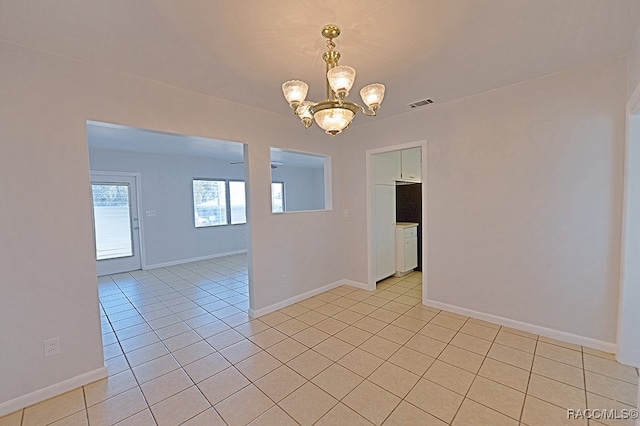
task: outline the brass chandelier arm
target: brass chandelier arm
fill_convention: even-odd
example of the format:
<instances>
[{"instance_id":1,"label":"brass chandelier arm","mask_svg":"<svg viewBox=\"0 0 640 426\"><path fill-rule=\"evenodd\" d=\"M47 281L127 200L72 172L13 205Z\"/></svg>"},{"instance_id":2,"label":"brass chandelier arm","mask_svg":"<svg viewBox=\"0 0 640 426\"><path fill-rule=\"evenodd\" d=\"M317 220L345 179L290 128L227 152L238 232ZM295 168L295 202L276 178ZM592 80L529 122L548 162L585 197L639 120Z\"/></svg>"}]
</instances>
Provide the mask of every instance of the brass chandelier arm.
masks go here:
<instances>
[{"instance_id":1,"label":"brass chandelier arm","mask_svg":"<svg viewBox=\"0 0 640 426\"><path fill-rule=\"evenodd\" d=\"M348 109L355 113L359 110L360 111L367 116L377 116L377 111L379 108L377 105L372 108L366 108L356 103L347 101L332 100L328 100L317 103L309 108L312 114L314 114L318 111L331 108L343 108ZM300 114L297 106L292 110L297 117Z\"/></svg>"},{"instance_id":2,"label":"brass chandelier arm","mask_svg":"<svg viewBox=\"0 0 640 426\"><path fill-rule=\"evenodd\" d=\"M345 101L341 102L337 100L328 100L317 103L309 108L313 116L316 112L328 109L338 108L350 110L355 114L358 110L362 108L362 107L352 102Z\"/></svg>"},{"instance_id":3,"label":"brass chandelier arm","mask_svg":"<svg viewBox=\"0 0 640 426\"><path fill-rule=\"evenodd\" d=\"M362 106L358 104L354 104L357 106L358 106L361 111L367 116L377 116L377 111L379 108L379 106L375 106L371 108L368 109L368 111Z\"/></svg>"}]
</instances>

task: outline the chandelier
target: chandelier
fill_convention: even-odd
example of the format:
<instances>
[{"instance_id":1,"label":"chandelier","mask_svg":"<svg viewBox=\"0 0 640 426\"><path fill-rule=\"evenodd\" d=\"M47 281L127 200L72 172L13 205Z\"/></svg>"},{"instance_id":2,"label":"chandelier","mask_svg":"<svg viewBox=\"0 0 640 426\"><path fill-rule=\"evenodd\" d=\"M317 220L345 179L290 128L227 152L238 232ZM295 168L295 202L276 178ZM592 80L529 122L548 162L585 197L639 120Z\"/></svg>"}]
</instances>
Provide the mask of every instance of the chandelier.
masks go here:
<instances>
[{"instance_id":1,"label":"chandelier","mask_svg":"<svg viewBox=\"0 0 640 426\"><path fill-rule=\"evenodd\" d=\"M349 126L358 110L362 111L366 116L375 116L384 97L385 86L381 84L370 84L361 89L360 94L363 101L368 106L368 111L363 107L357 104L346 100L353 85L356 74L355 70L349 66L339 65L340 53L335 49L336 44L332 41L340 35L340 28L335 25L327 25L322 30L322 34L327 40L328 50L321 56L326 64L325 84L326 90L326 100L317 103L305 100L309 86L304 81L292 80L285 82L282 86L283 93L290 106L301 120L305 128L309 128L314 121L328 134L334 137Z\"/></svg>"}]
</instances>

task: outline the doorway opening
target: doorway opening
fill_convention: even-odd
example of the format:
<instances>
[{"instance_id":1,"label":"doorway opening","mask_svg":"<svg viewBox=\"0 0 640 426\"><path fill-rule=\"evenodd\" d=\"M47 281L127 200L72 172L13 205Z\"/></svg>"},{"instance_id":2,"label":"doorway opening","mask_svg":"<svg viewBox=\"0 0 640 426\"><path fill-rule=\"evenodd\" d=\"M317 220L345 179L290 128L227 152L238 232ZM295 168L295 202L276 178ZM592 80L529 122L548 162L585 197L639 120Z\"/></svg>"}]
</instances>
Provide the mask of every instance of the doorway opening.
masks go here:
<instances>
[{"instance_id":1,"label":"doorway opening","mask_svg":"<svg viewBox=\"0 0 640 426\"><path fill-rule=\"evenodd\" d=\"M123 309L137 315L153 329L157 313L145 312L145 306L151 299L165 314L191 321L191 315L200 314L189 327L195 327L199 322L216 320L243 321L247 319L250 304L249 259L250 245L248 207L248 167L239 164L245 163L246 147L243 143L155 131L99 122L89 121L87 125L97 270L104 325L112 328L105 332L118 334L117 323ZM212 184L203 189L197 186L202 182Z\"/></svg>"},{"instance_id":2,"label":"doorway opening","mask_svg":"<svg viewBox=\"0 0 640 426\"><path fill-rule=\"evenodd\" d=\"M426 205L426 140L412 143L392 146L367 151L367 167L368 207L367 212L368 234L368 288L373 291L380 285L393 285L403 278L408 281L419 282L422 286L421 297L423 304L426 297L426 271L427 265L426 244L427 228Z\"/></svg>"},{"instance_id":3,"label":"doorway opening","mask_svg":"<svg viewBox=\"0 0 640 426\"><path fill-rule=\"evenodd\" d=\"M94 232L96 252L97 272L99 276L141 269L138 199L138 190L139 174L122 174L92 173L91 178Z\"/></svg>"}]
</instances>

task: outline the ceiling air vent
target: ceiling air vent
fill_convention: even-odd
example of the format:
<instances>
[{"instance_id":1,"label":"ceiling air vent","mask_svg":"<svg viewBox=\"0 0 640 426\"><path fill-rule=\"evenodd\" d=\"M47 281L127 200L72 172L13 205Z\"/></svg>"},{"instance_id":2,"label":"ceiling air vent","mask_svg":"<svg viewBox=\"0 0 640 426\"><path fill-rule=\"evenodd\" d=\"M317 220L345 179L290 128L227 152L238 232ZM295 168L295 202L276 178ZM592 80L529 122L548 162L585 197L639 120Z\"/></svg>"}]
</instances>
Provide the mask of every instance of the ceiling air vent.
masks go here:
<instances>
[{"instance_id":1,"label":"ceiling air vent","mask_svg":"<svg viewBox=\"0 0 640 426\"><path fill-rule=\"evenodd\" d=\"M422 107L426 105L432 104L435 102L431 99L430 98L422 100L409 104L410 108L415 108Z\"/></svg>"}]
</instances>

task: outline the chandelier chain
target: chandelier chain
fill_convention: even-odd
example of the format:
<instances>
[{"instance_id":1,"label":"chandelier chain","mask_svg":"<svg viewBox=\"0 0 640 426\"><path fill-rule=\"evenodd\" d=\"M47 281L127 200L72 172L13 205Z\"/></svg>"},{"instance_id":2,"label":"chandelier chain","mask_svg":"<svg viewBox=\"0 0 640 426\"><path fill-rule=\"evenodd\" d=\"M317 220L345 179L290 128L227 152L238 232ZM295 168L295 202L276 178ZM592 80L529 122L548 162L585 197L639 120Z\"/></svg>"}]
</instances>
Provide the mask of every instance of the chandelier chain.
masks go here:
<instances>
[{"instance_id":1,"label":"chandelier chain","mask_svg":"<svg viewBox=\"0 0 640 426\"><path fill-rule=\"evenodd\" d=\"M331 40L333 39L328 39L326 43L327 47L330 50L328 51L333 51L336 46L336 44Z\"/></svg>"}]
</instances>

